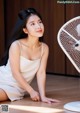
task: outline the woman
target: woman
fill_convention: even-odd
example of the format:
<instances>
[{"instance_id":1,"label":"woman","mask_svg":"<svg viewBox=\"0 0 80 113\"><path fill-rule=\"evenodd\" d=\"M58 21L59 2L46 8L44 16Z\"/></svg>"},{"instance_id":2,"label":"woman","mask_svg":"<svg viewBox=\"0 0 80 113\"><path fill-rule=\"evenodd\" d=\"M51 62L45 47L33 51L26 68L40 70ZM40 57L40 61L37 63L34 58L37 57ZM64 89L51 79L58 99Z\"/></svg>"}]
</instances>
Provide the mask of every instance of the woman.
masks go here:
<instances>
[{"instance_id":1,"label":"woman","mask_svg":"<svg viewBox=\"0 0 80 113\"><path fill-rule=\"evenodd\" d=\"M54 102L58 102L58 100L49 98L46 97L45 91L46 73L46 68L49 51L49 50L48 46L44 43L40 41L40 37L42 37L44 32L44 26L42 22L41 16L39 14L36 10L32 8L27 8L29 9L23 10L18 14L18 20L15 27L12 35L13 41L10 45L9 48L8 60L7 64L0 67L0 101L4 101L9 99L12 101L22 99L26 93L27 91L33 101L37 101L41 100L43 102L50 103ZM39 91L39 93L33 89L30 85L30 84L33 79L36 74Z\"/></svg>"}]
</instances>

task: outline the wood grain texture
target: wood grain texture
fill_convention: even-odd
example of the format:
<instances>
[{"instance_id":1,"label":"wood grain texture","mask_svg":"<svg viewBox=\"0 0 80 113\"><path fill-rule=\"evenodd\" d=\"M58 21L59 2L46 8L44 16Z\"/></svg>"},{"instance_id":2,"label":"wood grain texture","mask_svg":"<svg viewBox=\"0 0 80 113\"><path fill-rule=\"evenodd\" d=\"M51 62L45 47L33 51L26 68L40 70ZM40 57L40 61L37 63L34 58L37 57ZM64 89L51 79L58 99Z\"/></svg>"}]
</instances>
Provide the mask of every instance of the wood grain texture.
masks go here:
<instances>
[{"instance_id":1,"label":"wood grain texture","mask_svg":"<svg viewBox=\"0 0 80 113\"><path fill-rule=\"evenodd\" d=\"M47 75L46 91L46 93L48 97L57 99L61 101L60 103L46 104L48 103L39 102L35 102L30 99L29 96L26 96L24 99L17 101L12 102L8 101L0 103L1 104L8 104L10 107L10 113L15 113L13 112L18 113L75 113L73 112L68 111L64 112L66 111L63 109L64 104L69 103L67 102L80 101L80 78L70 77L58 76L52 75L54 76L50 75ZM31 85L37 90L38 89L37 87L36 78L35 78L32 83Z\"/></svg>"}]
</instances>

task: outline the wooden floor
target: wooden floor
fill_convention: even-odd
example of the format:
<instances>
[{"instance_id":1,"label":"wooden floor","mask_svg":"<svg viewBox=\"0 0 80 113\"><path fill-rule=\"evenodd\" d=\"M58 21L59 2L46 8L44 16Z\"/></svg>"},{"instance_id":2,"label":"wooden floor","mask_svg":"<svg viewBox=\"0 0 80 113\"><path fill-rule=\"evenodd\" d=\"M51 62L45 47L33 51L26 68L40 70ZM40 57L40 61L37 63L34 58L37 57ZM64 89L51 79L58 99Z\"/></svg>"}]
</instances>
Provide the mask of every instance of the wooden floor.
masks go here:
<instances>
[{"instance_id":1,"label":"wooden floor","mask_svg":"<svg viewBox=\"0 0 80 113\"><path fill-rule=\"evenodd\" d=\"M46 90L47 96L53 98L58 99L62 102L58 103L49 104L40 102L34 102L28 97L30 96L28 96L21 100L12 102L8 101L0 103L1 104L8 104L9 106L9 113L75 113L77 112L73 112L65 110L64 110L63 106L65 106L63 105L69 102L76 101L80 101L80 78L69 77L61 76L51 75L47 75L47 80L46 87L47 85ZM35 81L37 80L35 78L32 83L32 85L36 90L37 88L37 86Z\"/></svg>"}]
</instances>

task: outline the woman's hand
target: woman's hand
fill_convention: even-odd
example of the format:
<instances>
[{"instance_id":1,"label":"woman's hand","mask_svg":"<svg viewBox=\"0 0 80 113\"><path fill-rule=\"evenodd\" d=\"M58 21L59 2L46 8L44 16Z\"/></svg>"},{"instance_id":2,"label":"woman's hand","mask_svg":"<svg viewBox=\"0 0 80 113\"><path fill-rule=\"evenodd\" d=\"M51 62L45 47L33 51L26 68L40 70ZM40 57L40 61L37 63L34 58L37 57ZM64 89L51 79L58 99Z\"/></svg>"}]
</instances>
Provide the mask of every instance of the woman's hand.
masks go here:
<instances>
[{"instance_id":1,"label":"woman's hand","mask_svg":"<svg viewBox=\"0 0 80 113\"><path fill-rule=\"evenodd\" d=\"M38 92L34 90L33 89L30 93L30 96L33 101L40 101L40 97Z\"/></svg>"},{"instance_id":2,"label":"woman's hand","mask_svg":"<svg viewBox=\"0 0 80 113\"><path fill-rule=\"evenodd\" d=\"M43 102L51 104L52 103L57 103L61 101L55 99L44 97L40 100Z\"/></svg>"}]
</instances>

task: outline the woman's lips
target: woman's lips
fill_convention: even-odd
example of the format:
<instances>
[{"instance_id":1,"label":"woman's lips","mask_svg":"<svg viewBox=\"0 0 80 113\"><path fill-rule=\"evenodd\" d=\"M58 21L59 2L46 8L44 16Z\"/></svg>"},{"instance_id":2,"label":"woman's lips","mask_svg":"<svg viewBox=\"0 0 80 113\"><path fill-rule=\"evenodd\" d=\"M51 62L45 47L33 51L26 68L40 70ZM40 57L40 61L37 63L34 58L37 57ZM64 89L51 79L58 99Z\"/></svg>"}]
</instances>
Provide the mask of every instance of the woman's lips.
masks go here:
<instances>
[{"instance_id":1,"label":"woman's lips","mask_svg":"<svg viewBox=\"0 0 80 113\"><path fill-rule=\"evenodd\" d=\"M42 32L42 30L38 30L37 32Z\"/></svg>"}]
</instances>

